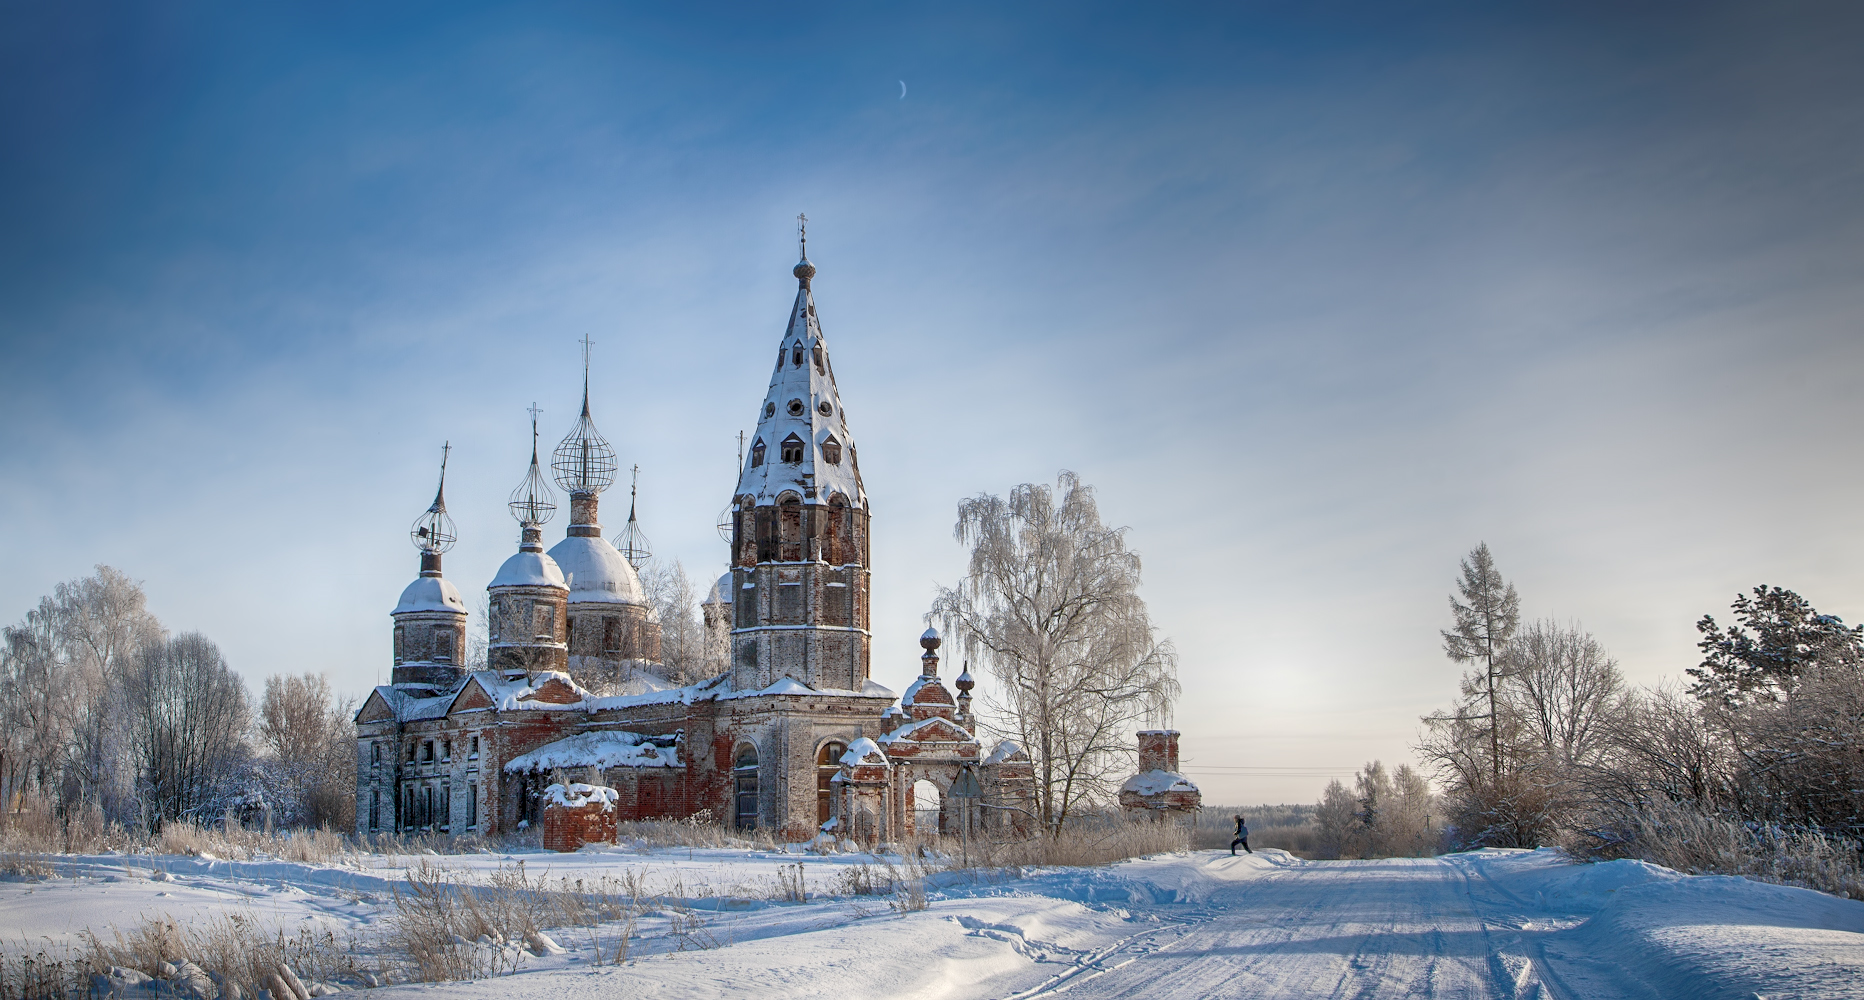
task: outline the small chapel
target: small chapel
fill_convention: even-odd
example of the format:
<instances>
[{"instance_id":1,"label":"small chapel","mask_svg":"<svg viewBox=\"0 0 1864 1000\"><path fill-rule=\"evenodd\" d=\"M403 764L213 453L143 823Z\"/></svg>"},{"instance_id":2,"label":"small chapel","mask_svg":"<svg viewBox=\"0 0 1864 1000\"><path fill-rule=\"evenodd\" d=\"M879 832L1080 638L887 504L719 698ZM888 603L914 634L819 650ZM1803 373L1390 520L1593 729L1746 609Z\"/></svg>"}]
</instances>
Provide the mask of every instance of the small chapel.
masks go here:
<instances>
[{"instance_id":1,"label":"small chapel","mask_svg":"<svg viewBox=\"0 0 1864 1000\"><path fill-rule=\"evenodd\" d=\"M519 526L517 548L486 586L488 651L482 670L465 667L468 610L459 590L443 573L442 557L455 541L442 486L411 532L421 562L393 611L392 683L375 687L357 713L357 833L502 834L538 825L547 787L574 782L613 789L617 820L702 818L799 842L826 833L872 843L926 833L1021 837L1031 825L1034 777L1028 755L1011 741L985 747L977 735L968 671L947 687L940 671L940 636L931 628L918 638L920 670L900 695L871 678L869 503L815 304L806 241L793 272L799 285L729 506L731 565L703 605L705 618L728 634L728 666L698 683L674 684L661 665L661 627L633 563L633 511L619 548L604 535L598 504L620 465L590 414L587 365L579 420L550 457L552 476L570 500L565 536L546 549L544 530L556 510L534 440L529 470L507 504ZM913 800L919 782L930 782L941 793L936 813Z\"/></svg>"}]
</instances>

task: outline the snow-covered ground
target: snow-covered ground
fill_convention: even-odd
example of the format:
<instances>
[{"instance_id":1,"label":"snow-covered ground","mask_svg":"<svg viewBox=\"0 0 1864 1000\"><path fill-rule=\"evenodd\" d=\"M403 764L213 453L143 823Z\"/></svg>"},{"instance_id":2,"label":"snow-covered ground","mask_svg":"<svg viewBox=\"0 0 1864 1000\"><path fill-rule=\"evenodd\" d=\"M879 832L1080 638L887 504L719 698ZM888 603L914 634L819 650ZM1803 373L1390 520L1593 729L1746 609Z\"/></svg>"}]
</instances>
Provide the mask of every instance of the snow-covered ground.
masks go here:
<instances>
[{"instance_id":1,"label":"snow-covered ground","mask_svg":"<svg viewBox=\"0 0 1864 1000\"><path fill-rule=\"evenodd\" d=\"M595 882L632 873L655 892L683 899L639 916L628 964L595 967L588 944L571 931L556 935L566 954L526 958L519 973L476 982L392 987L370 993L379 1000L419 995L467 1000L559 1000L563 997L1020 997L1426 997L1689 998L1864 997L1864 903L1734 878L1685 876L1638 862L1572 865L1550 852L1488 851L1426 859L1307 863L1275 850L1233 858L1223 851L1161 856L1107 867L1041 870L1016 879L974 882L949 874L934 877L926 909L901 911L879 897L830 895L876 859L858 856L815 857L747 850L654 850L426 858L480 877L521 858L530 874ZM367 858L347 866L106 855L60 858L56 879L0 883L0 939L70 941L84 928L132 927L143 915L192 920L238 912L289 930L323 928L366 942L380 932L390 907L389 889L413 858ZM798 861L813 898L800 904L769 901ZM677 934L690 912L703 927Z\"/></svg>"}]
</instances>

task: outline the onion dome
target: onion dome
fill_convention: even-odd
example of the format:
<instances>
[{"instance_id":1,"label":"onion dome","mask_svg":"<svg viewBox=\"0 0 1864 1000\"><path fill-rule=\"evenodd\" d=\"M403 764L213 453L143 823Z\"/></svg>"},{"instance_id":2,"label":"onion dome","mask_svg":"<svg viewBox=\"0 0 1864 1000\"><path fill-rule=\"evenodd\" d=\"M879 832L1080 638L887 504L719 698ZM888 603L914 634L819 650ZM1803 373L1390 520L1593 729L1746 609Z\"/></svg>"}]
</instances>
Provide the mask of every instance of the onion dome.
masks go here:
<instances>
[{"instance_id":1,"label":"onion dome","mask_svg":"<svg viewBox=\"0 0 1864 1000\"><path fill-rule=\"evenodd\" d=\"M443 446L443 459L436 496L432 504L415 522L410 533L413 544L423 555L423 571L427 569L428 556L433 557L434 569L438 573L438 556L451 549L456 541L455 524L447 513L444 497L444 479L450 447L450 442Z\"/></svg>"},{"instance_id":2,"label":"onion dome","mask_svg":"<svg viewBox=\"0 0 1864 1000\"><path fill-rule=\"evenodd\" d=\"M554 516L555 506L553 493L541 474L538 452L537 415L540 411L534 405L531 409L533 433L533 452L527 474L510 495L508 506L514 518L524 527L532 527L544 525Z\"/></svg>"},{"instance_id":3,"label":"onion dome","mask_svg":"<svg viewBox=\"0 0 1864 1000\"><path fill-rule=\"evenodd\" d=\"M557 484L570 494L598 494L613 484L618 467L615 451L596 429L590 416L587 341L585 341L585 381L581 413L575 426L556 448L552 464Z\"/></svg>"}]
</instances>

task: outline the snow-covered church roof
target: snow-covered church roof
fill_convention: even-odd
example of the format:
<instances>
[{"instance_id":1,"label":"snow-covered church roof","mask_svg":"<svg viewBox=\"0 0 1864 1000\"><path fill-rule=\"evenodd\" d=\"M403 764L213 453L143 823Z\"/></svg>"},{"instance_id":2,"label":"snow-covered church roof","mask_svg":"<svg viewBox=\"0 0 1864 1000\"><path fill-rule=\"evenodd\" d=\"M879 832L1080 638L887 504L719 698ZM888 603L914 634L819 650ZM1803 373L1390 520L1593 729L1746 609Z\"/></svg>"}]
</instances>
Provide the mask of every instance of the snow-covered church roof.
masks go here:
<instances>
[{"instance_id":1,"label":"snow-covered church roof","mask_svg":"<svg viewBox=\"0 0 1864 1000\"><path fill-rule=\"evenodd\" d=\"M640 604L645 602L643 588L633 568L614 546L599 535L569 535L549 550L548 555L556 564L568 582L570 603L590 602L605 603Z\"/></svg>"},{"instance_id":2,"label":"snow-covered church roof","mask_svg":"<svg viewBox=\"0 0 1864 1000\"><path fill-rule=\"evenodd\" d=\"M544 553L520 550L504 561L488 588L512 586L552 587L563 588L567 586L565 576L554 559Z\"/></svg>"},{"instance_id":3,"label":"snow-covered church roof","mask_svg":"<svg viewBox=\"0 0 1864 1000\"><path fill-rule=\"evenodd\" d=\"M467 613L467 609L456 587L443 577L436 575L423 575L418 577L404 589L392 614L419 612L453 612L463 615Z\"/></svg>"},{"instance_id":4,"label":"snow-covered church roof","mask_svg":"<svg viewBox=\"0 0 1864 1000\"><path fill-rule=\"evenodd\" d=\"M752 495L758 505L775 504L786 491L798 493L805 503L827 503L834 494L842 494L852 506L865 508L867 503L851 438L811 293L811 281L817 269L805 257L794 269L799 288L764 402L760 406L756 431L735 495Z\"/></svg>"}]
</instances>

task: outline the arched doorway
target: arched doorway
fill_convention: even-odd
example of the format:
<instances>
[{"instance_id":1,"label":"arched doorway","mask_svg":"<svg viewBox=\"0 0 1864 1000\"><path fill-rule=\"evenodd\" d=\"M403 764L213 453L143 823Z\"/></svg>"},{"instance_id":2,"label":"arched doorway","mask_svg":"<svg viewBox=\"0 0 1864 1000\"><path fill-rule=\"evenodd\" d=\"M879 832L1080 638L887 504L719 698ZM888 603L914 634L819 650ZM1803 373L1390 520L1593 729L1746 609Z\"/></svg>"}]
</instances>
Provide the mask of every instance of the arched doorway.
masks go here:
<instances>
[{"instance_id":1,"label":"arched doorway","mask_svg":"<svg viewBox=\"0 0 1864 1000\"><path fill-rule=\"evenodd\" d=\"M818 817L818 824L827 822L833 816L832 781L840 766L840 759L847 751L846 744L838 741L829 741L823 745L818 753L816 762Z\"/></svg>"},{"instance_id":2,"label":"arched doorway","mask_svg":"<svg viewBox=\"0 0 1864 1000\"><path fill-rule=\"evenodd\" d=\"M743 830L757 827L759 790L758 785L758 755L755 746L747 743L741 746L735 755L733 771L735 825Z\"/></svg>"},{"instance_id":3,"label":"arched doorway","mask_svg":"<svg viewBox=\"0 0 1864 1000\"><path fill-rule=\"evenodd\" d=\"M914 831L921 835L932 835L941 832L942 795L937 785L927 779L919 779L912 785L912 807L914 815Z\"/></svg>"}]
</instances>

